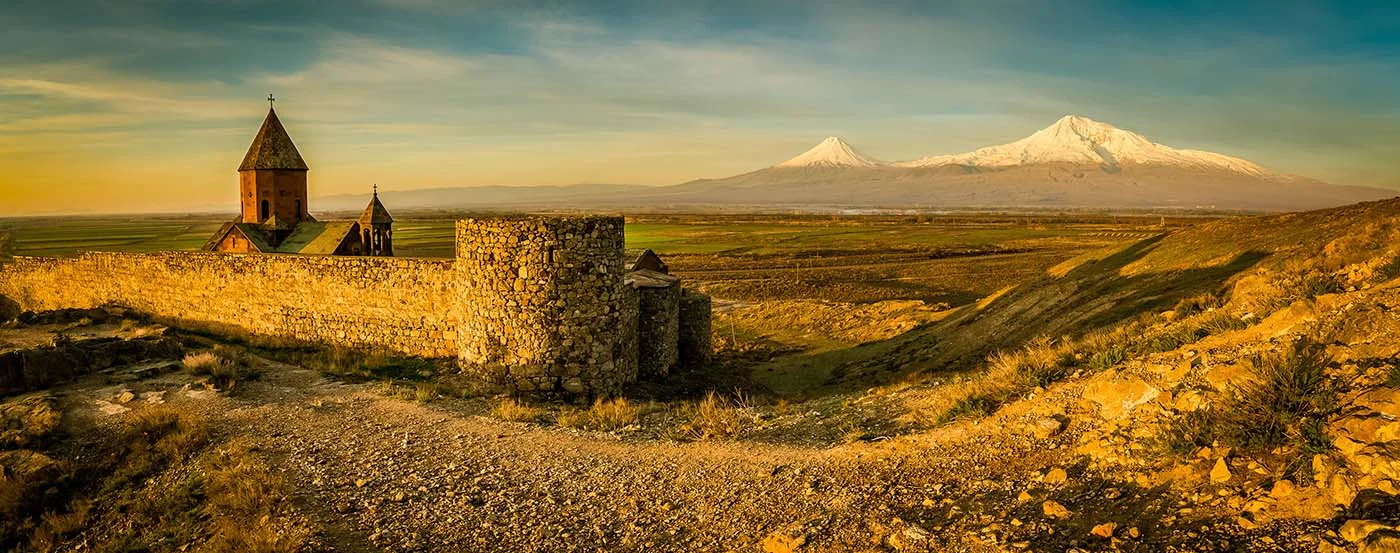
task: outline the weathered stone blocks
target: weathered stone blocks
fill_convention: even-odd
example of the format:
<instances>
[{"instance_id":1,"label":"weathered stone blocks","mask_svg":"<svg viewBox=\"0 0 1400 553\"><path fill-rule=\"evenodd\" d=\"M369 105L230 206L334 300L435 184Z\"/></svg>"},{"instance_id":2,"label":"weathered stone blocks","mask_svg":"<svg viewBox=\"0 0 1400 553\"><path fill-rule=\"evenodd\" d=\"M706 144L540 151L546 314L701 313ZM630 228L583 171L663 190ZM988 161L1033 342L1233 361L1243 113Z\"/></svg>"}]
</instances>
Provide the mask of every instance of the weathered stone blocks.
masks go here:
<instances>
[{"instance_id":1,"label":"weathered stone blocks","mask_svg":"<svg viewBox=\"0 0 1400 553\"><path fill-rule=\"evenodd\" d=\"M680 366L687 369L703 368L711 363L713 355L712 336L712 302L710 296L690 289L682 289L679 301L679 318L678 339Z\"/></svg>"},{"instance_id":2,"label":"weathered stone blocks","mask_svg":"<svg viewBox=\"0 0 1400 553\"><path fill-rule=\"evenodd\" d=\"M457 334L461 365L466 373L517 391L582 395L610 395L620 391L629 370L622 330L628 324L619 306L623 301L623 220L619 217L544 217L524 216L460 220L457 224L457 257L458 305L462 312Z\"/></svg>"},{"instance_id":3,"label":"weathered stone blocks","mask_svg":"<svg viewBox=\"0 0 1400 553\"><path fill-rule=\"evenodd\" d=\"M637 270L628 275L627 283L635 289L639 299L638 350L639 379L656 379L668 375L679 359L678 347L680 284L679 278L649 270Z\"/></svg>"},{"instance_id":4,"label":"weathered stone blocks","mask_svg":"<svg viewBox=\"0 0 1400 553\"><path fill-rule=\"evenodd\" d=\"M72 258L19 257L0 265L0 296L13 302L8 309L44 310L122 305L181 325L235 328L242 332L417 356L457 358L463 372L514 391L591 397L611 395L641 377L664 377L683 358L709 359L709 298L682 290L677 278L654 271L625 272L623 256L624 222L619 216L545 217L521 216L459 220L454 260L179 252L136 254L91 252Z\"/></svg>"}]
</instances>

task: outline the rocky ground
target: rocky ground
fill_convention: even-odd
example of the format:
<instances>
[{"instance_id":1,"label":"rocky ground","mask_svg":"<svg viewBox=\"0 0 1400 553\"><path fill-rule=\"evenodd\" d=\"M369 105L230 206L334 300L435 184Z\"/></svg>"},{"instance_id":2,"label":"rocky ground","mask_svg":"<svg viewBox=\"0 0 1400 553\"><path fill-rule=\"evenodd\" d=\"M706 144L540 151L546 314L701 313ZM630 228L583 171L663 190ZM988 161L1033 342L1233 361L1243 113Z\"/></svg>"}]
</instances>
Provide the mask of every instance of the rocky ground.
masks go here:
<instances>
[{"instance_id":1,"label":"rocky ground","mask_svg":"<svg viewBox=\"0 0 1400 553\"><path fill-rule=\"evenodd\" d=\"M648 438L636 429L606 434L499 421L486 416L489 400L438 400L425 403L385 396L372 384L351 385L327 380L314 371L269 362L264 377L232 396L192 386L184 373L94 388L80 385L65 391L67 403L100 419L156 401L202 413L220 433L253 436L293 486L293 505L315 526L317 548L339 551L745 551L1061 551L1237 551L1314 551L1332 523L1280 519L1246 527L1235 522L1241 504L1257 491L1205 484L1185 491L1123 467L1094 462L1079 449L1098 431L1088 418L1067 426L1046 424L1031 432L1006 432L1000 419L956 426L916 436L833 447L799 447L741 441L681 443Z\"/></svg>"}]
</instances>

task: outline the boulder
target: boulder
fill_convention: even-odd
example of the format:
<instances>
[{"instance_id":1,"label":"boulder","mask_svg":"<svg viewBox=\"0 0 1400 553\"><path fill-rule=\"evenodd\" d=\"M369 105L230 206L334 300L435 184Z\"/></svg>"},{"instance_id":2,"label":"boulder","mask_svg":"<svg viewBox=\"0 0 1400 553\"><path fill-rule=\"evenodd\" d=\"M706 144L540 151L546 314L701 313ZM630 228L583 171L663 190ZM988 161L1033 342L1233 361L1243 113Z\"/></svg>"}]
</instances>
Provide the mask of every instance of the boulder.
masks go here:
<instances>
[{"instance_id":1,"label":"boulder","mask_svg":"<svg viewBox=\"0 0 1400 553\"><path fill-rule=\"evenodd\" d=\"M1100 415L1109 420L1119 420L1139 407L1156 399L1160 393L1158 389L1135 377L1126 377L1112 380L1106 378L1098 382L1086 386L1082 397L1099 405Z\"/></svg>"}]
</instances>

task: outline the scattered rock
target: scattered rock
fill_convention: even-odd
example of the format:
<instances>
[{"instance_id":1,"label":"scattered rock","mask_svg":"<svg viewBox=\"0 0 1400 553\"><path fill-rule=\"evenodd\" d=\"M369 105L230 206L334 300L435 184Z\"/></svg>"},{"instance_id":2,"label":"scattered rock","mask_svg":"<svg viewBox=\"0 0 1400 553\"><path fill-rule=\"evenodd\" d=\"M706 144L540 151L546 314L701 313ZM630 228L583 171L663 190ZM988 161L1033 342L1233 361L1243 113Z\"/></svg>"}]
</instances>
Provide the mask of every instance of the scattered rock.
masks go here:
<instances>
[{"instance_id":1,"label":"scattered rock","mask_svg":"<svg viewBox=\"0 0 1400 553\"><path fill-rule=\"evenodd\" d=\"M1328 495L1335 505L1346 506L1350 505L1357 495L1357 488L1354 482L1344 474L1336 473L1331 476L1328 482Z\"/></svg>"},{"instance_id":2,"label":"scattered rock","mask_svg":"<svg viewBox=\"0 0 1400 553\"><path fill-rule=\"evenodd\" d=\"M931 536L929 532L923 528L915 524L910 523L906 525L902 531L891 535L888 540L889 546L897 551L921 551L926 550L925 544Z\"/></svg>"},{"instance_id":3,"label":"scattered rock","mask_svg":"<svg viewBox=\"0 0 1400 553\"><path fill-rule=\"evenodd\" d=\"M1042 508L1045 516L1057 519L1066 519L1071 516L1071 512L1061 504L1053 500L1048 500L1043 503Z\"/></svg>"},{"instance_id":4,"label":"scattered rock","mask_svg":"<svg viewBox=\"0 0 1400 553\"><path fill-rule=\"evenodd\" d=\"M1112 538L1117 527L1117 523L1113 522L1108 522L1100 524L1093 527L1091 531L1092 535L1102 538Z\"/></svg>"},{"instance_id":5,"label":"scattered rock","mask_svg":"<svg viewBox=\"0 0 1400 553\"><path fill-rule=\"evenodd\" d=\"M791 535L786 531L779 531L768 535L761 543L764 553L796 553L806 542L806 536L802 534Z\"/></svg>"},{"instance_id":6,"label":"scattered rock","mask_svg":"<svg viewBox=\"0 0 1400 553\"><path fill-rule=\"evenodd\" d=\"M1065 470L1057 467L1052 469L1042 477L1042 482L1048 484L1054 485L1064 483L1067 479L1067 474Z\"/></svg>"},{"instance_id":7,"label":"scattered rock","mask_svg":"<svg viewBox=\"0 0 1400 553\"><path fill-rule=\"evenodd\" d=\"M1084 392L1084 398L1100 405L1100 413L1105 419L1114 420L1121 418L1140 406L1156 399L1161 392L1137 377L1128 377L1122 380L1105 380L1087 387Z\"/></svg>"},{"instance_id":8,"label":"scattered rock","mask_svg":"<svg viewBox=\"0 0 1400 553\"><path fill-rule=\"evenodd\" d=\"M1210 478L1213 483L1222 484L1230 481L1232 475L1224 458L1222 457L1216 461L1214 467L1210 472Z\"/></svg>"},{"instance_id":9,"label":"scattered rock","mask_svg":"<svg viewBox=\"0 0 1400 553\"><path fill-rule=\"evenodd\" d=\"M1360 542L1378 530L1389 529L1385 524L1371 520L1353 519L1344 523L1338 531L1342 538L1352 543L1356 543Z\"/></svg>"},{"instance_id":10,"label":"scattered rock","mask_svg":"<svg viewBox=\"0 0 1400 553\"><path fill-rule=\"evenodd\" d=\"M136 397L134 393L128 390L124 390L116 395L115 401L119 403L127 403L133 401Z\"/></svg>"},{"instance_id":11,"label":"scattered rock","mask_svg":"<svg viewBox=\"0 0 1400 553\"><path fill-rule=\"evenodd\" d=\"M1281 499L1292 496L1296 491L1296 487L1292 481L1284 479L1276 482L1274 484L1270 491L1270 497L1277 499Z\"/></svg>"},{"instance_id":12,"label":"scattered rock","mask_svg":"<svg viewBox=\"0 0 1400 553\"><path fill-rule=\"evenodd\" d=\"M1049 439L1058 435L1064 430L1068 423L1068 419L1063 417L1046 417L1035 420L1029 427L1033 436L1039 439Z\"/></svg>"}]
</instances>

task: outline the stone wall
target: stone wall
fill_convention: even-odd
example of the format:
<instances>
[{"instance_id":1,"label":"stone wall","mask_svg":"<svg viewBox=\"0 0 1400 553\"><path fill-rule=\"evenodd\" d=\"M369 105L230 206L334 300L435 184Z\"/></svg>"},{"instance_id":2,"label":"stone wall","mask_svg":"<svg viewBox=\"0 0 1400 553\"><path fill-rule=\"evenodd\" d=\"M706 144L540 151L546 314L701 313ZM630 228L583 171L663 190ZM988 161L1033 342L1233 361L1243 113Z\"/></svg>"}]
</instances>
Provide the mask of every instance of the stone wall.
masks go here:
<instances>
[{"instance_id":1,"label":"stone wall","mask_svg":"<svg viewBox=\"0 0 1400 553\"><path fill-rule=\"evenodd\" d=\"M624 223L621 217L521 217L459 220L455 260L176 252L144 254L86 253L74 258L19 257L0 265L0 311L88 308L109 304L122 305L178 325L225 327L256 335L274 336L366 349L380 349L413 356L457 358L464 373L515 391L580 396L610 396L640 377L665 377L678 362L682 348L708 359L709 303L691 299L682 308L680 279L652 271L625 272L623 256ZM682 310L705 321L686 321L682 338Z\"/></svg>"},{"instance_id":2,"label":"stone wall","mask_svg":"<svg viewBox=\"0 0 1400 553\"><path fill-rule=\"evenodd\" d=\"M679 324L678 335L680 366L689 369L703 368L711 363L713 355L712 336L712 301L708 295L689 289L682 289L679 304Z\"/></svg>"},{"instance_id":3,"label":"stone wall","mask_svg":"<svg viewBox=\"0 0 1400 553\"><path fill-rule=\"evenodd\" d=\"M290 338L360 348L383 349L408 355L431 357L457 356L453 269L451 260L173 252L137 254L89 252L73 258L18 257L0 267L0 293L29 311L119 304L181 324L234 326L252 334Z\"/></svg>"},{"instance_id":4,"label":"stone wall","mask_svg":"<svg viewBox=\"0 0 1400 553\"><path fill-rule=\"evenodd\" d=\"M464 310L458 334L462 370L482 379L521 391L583 395L609 395L619 391L625 382L616 357L622 350L619 331L627 322L620 305L623 299L623 221L621 217L521 217L459 220L457 224L457 253L458 305Z\"/></svg>"}]
</instances>

